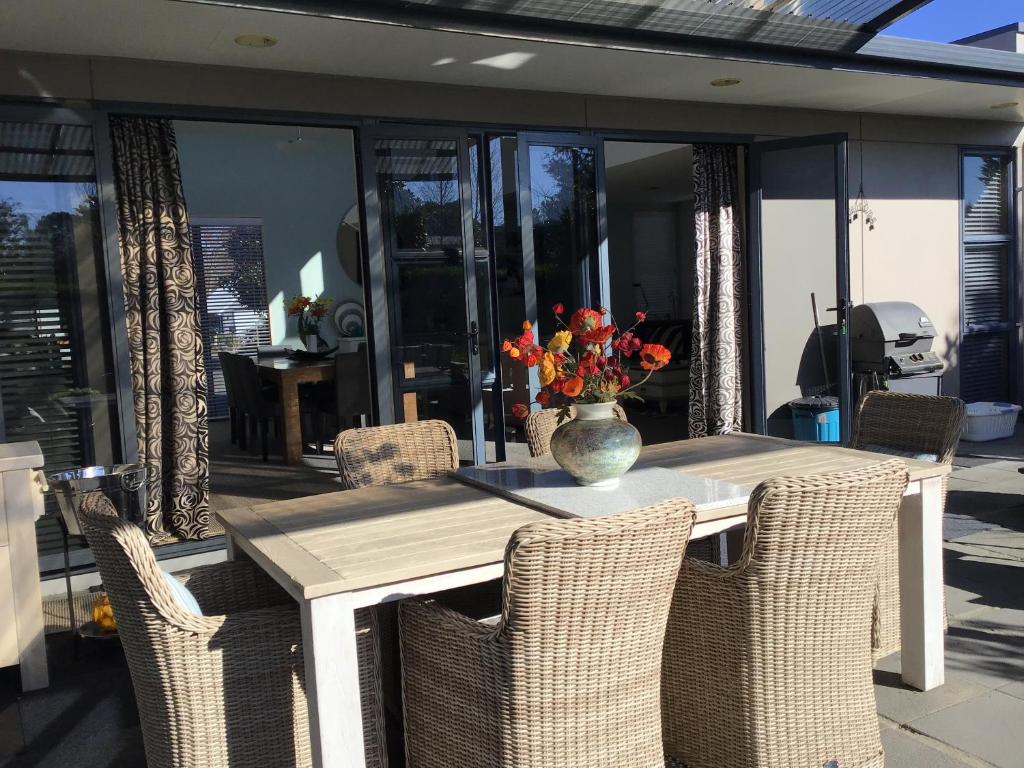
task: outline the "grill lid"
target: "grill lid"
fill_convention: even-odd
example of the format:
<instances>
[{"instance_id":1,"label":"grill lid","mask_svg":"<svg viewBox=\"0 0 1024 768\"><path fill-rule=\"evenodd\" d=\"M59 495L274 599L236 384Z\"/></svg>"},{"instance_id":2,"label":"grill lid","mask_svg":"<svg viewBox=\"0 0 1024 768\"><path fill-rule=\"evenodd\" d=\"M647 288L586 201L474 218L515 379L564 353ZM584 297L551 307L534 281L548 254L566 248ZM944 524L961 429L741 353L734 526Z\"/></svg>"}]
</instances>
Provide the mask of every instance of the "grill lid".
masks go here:
<instances>
[{"instance_id":1,"label":"grill lid","mask_svg":"<svg viewBox=\"0 0 1024 768\"><path fill-rule=\"evenodd\" d=\"M854 339L872 342L884 342L911 345L919 341L927 340L929 344L935 337L935 330L931 320L917 305L909 302L890 301L861 304L853 308L851 316L851 331Z\"/></svg>"}]
</instances>

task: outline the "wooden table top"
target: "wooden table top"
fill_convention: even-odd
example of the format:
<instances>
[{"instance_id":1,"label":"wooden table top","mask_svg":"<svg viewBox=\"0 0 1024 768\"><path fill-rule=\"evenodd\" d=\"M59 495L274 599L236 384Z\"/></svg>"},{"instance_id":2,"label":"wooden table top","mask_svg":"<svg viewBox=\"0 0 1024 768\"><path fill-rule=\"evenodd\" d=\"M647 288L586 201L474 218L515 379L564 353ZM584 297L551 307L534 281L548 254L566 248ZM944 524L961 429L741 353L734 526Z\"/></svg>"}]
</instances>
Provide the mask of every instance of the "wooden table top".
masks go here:
<instances>
[{"instance_id":1,"label":"wooden table top","mask_svg":"<svg viewBox=\"0 0 1024 768\"><path fill-rule=\"evenodd\" d=\"M325 494L218 512L217 516L231 536L299 600L370 588L500 562L511 532L530 522L553 519L545 514L449 478ZM868 452L754 436L736 434L650 446L643 450L638 466L659 466L742 483L755 483L772 476L831 472L862 467L885 458ZM913 481L950 473L950 466L905 459ZM745 514L745 507L698 514L698 522Z\"/></svg>"},{"instance_id":2,"label":"wooden table top","mask_svg":"<svg viewBox=\"0 0 1024 768\"><path fill-rule=\"evenodd\" d=\"M261 370L282 371L287 371L301 369L328 367L334 368L335 364L334 357L320 358L296 359L285 357L258 360L257 365Z\"/></svg>"}]
</instances>

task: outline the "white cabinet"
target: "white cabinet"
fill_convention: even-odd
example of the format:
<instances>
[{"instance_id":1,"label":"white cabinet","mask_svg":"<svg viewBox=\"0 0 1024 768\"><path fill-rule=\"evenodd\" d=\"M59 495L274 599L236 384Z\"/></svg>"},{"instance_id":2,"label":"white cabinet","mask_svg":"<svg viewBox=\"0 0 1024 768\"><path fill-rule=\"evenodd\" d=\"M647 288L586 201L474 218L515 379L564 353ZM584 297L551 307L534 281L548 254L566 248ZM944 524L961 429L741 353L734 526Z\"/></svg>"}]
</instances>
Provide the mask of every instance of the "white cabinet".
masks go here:
<instances>
[{"instance_id":1,"label":"white cabinet","mask_svg":"<svg viewBox=\"0 0 1024 768\"><path fill-rule=\"evenodd\" d=\"M23 690L34 690L48 686L48 677L35 527L35 522L43 513L44 480L37 469L43 466L43 458L38 444L34 442L0 444L0 603L5 609L0 615L0 666L19 664Z\"/></svg>"}]
</instances>

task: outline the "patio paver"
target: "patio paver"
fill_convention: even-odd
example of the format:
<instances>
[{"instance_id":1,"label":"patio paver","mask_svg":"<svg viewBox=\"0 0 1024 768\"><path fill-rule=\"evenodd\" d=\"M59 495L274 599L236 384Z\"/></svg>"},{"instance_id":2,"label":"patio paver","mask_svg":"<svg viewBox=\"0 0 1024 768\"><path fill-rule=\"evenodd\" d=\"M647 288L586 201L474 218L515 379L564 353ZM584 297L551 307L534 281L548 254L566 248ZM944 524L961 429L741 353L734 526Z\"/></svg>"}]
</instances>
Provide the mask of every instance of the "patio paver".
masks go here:
<instances>
[{"instance_id":1,"label":"patio paver","mask_svg":"<svg viewBox=\"0 0 1024 768\"><path fill-rule=\"evenodd\" d=\"M1024 700L1013 697L999 691L989 691L981 696L934 713L914 722L911 727L915 732L922 733L987 761L1000 768L1024 768L1024 730L1021 726L1024 722Z\"/></svg>"}]
</instances>

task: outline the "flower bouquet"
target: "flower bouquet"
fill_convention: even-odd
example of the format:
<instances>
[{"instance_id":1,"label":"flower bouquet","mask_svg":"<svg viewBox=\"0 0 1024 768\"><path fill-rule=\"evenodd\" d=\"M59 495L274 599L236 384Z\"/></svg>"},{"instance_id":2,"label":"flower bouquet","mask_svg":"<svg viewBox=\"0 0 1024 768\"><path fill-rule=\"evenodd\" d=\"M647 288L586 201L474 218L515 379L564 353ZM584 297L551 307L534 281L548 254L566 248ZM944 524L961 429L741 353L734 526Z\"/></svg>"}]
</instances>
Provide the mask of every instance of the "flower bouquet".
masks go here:
<instances>
[{"instance_id":1,"label":"flower bouquet","mask_svg":"<svg viewBox=\"0 0 1024 768\"><path fill-rule=\"evenodd\" d=\"M530 368L537 368L540 387L535 399L542 407L559 407L557 428L551 438L551 452L556 461L581 484L610 486L617 485L618 479L637 459L641 445L639 433L622 418L617 418L614 408L617 400L641 399L637 391L658 370L668 364L672 353L660 344L645 344L636 334L636 328L647 318L644 312L636 312L632 325L625 330L620 329L606 309L579 308L565 321L564 305L553 306L556 330L545 346L538 345L531 323L524 322L522 335L503 342L503 351L511 358ZM523 420L531 413L528 404L516 403L512 413ZM576 418L570 419L574 407Z\"/></svg>"},{"instance_id":2,"label":"flower bouquet","mask_svg":"<svg viewBox=\"0 0 1024 768\"><path fill-rule=\"evenodd\" d=\"M298 333L304 345L309 352L315 353L327 348L327 344L320 335L320 324L327 315L333 301L322 294L313 299L304 295L293 296L288 302L286 309L288 317L297 317Z\"/></svg>"}]
</instances>

